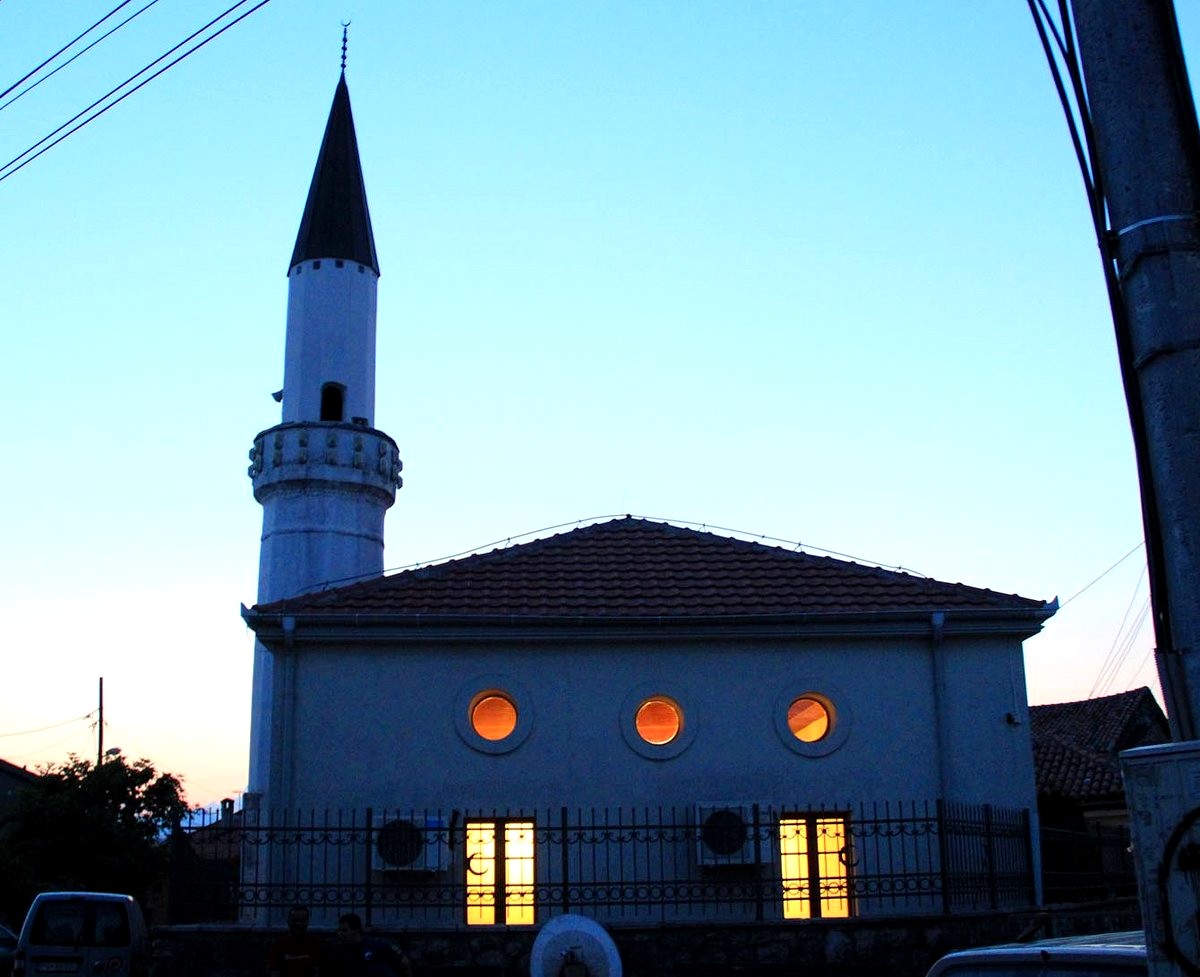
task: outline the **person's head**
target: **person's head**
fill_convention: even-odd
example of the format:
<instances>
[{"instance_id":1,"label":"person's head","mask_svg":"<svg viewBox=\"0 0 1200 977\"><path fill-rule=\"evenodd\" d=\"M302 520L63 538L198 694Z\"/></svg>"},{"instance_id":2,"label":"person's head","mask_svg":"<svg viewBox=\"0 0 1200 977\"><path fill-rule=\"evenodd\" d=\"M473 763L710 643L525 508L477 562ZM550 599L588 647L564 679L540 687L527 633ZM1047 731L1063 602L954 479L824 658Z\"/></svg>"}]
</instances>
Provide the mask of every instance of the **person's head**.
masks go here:
<instances>
[{"instance_id":1,"label":"person's head","mask_svg":"<svg viewBox=\"0 0 1200 977\"><path fill-rule=\"evenodd\" d=\"M364 938L362 919L355 913L343 914L339 919L338 934L339 939L348 943L358 943Z\"/></svg>"},{"instance_id":2,"label":"person's head","mask_svg":"<svg viewBox=\"0 0 1200 977\"><path fill-rule=\"evenodd\" d=\"M288 915L287 927L290 933L298 935L306 932L309 924L310 916L309 909L305 906L298 905L291 908Z\"/></svg>"}]
</instances>

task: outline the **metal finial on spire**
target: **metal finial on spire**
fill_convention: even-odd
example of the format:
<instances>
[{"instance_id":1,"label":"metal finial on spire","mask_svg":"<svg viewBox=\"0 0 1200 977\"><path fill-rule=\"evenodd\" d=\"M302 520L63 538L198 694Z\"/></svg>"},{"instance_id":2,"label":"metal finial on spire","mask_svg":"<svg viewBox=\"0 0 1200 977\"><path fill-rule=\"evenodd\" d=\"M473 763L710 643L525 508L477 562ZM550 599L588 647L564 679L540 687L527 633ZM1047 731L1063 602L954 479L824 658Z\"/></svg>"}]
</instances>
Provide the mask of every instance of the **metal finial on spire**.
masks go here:
<instances>
[{"instance_id":1,"label":"metal finial on spire","mask_svg":"<svg viewBox=\"0 0 1200 977\"><path fill-rule=\"evenodd\" d=\"M343 28L343 32L341 52L341 70L344 75L346 67L347 57L347 41L348 31L351 21L347 20L340 23Z\"/></svg>"}]
</instances>

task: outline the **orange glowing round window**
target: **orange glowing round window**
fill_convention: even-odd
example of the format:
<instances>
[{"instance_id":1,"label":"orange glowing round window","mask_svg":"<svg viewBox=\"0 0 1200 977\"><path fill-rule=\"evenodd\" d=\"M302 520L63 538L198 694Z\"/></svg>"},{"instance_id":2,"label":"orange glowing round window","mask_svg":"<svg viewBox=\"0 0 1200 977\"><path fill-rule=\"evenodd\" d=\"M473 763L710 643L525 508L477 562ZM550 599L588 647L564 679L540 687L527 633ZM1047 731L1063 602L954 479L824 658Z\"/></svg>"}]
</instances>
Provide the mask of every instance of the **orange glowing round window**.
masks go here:
<instances>
[{"instance_id":1,"label":"orange glowing round window","mask_svg":"<svg viewBox=\"0 0 1200 977\"><path fill-rule=\"evenodd\" d=\"M639 736L648 743L655 745L665 745L676 739L683 727L683 713L677 702L665 696L655 696L645 700L637 710L634 722Z\"/></svg>"},{"instance_id":2,"label":"orange glowing round window","mask_svg":"<svg viewBox=\"0 0 1200 977\"><path fill-rule=\"evenodd\" d=\"M832 717L831 707L817 698L807 695L795 699L788 708L787 721L791 733L799 740L806 743L814 743L824 738L830 730Z\"/></svg>"},{"instance_id":3,"label":"orange glowing round window","mask_svg":"<svg viewBox=\"0 0 1200 977\"><path fill-rule=\"evenodd\" d=\"M493 691L480 694L472 704L470 710L471 726L475 733L485 740L494 741L502 740L512 734L517 724L517 710L512 700L502 693Z\"/></svg>"}]
</instances>

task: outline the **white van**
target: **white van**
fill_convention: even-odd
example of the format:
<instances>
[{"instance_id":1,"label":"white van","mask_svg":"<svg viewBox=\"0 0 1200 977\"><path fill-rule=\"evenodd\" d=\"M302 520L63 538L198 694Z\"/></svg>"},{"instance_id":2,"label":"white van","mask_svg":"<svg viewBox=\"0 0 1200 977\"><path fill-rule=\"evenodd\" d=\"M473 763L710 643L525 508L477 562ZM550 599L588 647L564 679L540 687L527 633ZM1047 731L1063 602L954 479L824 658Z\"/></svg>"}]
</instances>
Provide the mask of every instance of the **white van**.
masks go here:
<instances>
[{"instance_id":1,"label":"white van","mask_svg":"<svg viewBox=\"0 0 1200 977\"><path fill-rule=\"evenodd\" d=\"M1142 930L1098 935L1054 938L1026 943L1001 945L953 952L940 959L928 972L927 977L1148 977L1148 965L1144 934Z\"/></svg>"},{"instance_id":2,"label":"white van","mask_svg":"<svg viewBox=\"0 0 1200 977\"><path fill-rule=\"evenodd\" d=\"M36 895L19 934L14 963L14 977L36 977L47 974L104 974L113 977L145 977L149 973L150 945L148 930L140 907L130 895L84 892L49 892Z\"/></svg>"}]
</instances>

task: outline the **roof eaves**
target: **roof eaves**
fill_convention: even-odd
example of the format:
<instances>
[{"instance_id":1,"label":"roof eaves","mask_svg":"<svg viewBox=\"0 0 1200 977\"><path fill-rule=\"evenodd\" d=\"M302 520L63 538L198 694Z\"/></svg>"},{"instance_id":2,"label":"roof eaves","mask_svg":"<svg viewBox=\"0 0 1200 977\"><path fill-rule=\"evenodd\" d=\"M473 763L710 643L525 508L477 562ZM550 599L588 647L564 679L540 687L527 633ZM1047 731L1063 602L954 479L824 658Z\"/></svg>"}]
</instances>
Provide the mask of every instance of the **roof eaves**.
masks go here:
<instances>
[{"instance_id":1,"label":"roof eaves","mask_svg":"<svg viewBox=\"0 0 1200 977\"><path fill-rule=\"evenodd\" d=\"M933 611L921 609L757 615L596 615L434 614L381 612L263 611L242 606L242 617L264 644L322 641L334 638L353 641L374 641L399 637L447 640L462 636L500 638L507 634L523 638L587 640L620 636L693 638L730 637L751 638L784 634L797 637L866 636L928 636L934 631L933 617L940 614L942 636L985 635L1031 636L1041 630L1042 622L1054 613L1054 608L973 608Z\"/></svg>"}]
</instances>

